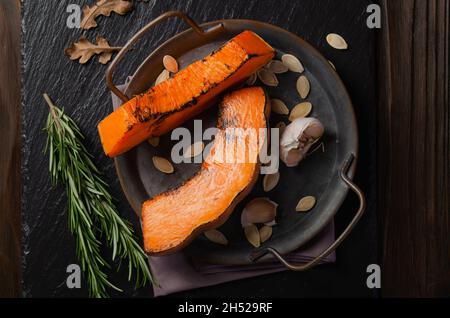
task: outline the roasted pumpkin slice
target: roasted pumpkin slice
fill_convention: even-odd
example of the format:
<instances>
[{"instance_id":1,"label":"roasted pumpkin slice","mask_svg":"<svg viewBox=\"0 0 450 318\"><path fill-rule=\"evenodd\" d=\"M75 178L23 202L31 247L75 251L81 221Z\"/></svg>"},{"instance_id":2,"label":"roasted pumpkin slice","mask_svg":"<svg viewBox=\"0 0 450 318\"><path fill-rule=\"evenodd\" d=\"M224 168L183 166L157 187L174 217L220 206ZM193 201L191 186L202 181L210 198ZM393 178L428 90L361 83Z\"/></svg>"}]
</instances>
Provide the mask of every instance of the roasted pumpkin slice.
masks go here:
<instances>
[{"instance_id":1,"label":"roasted pumpkin slice","mask_svg":"<svg viewBox=\"0 0 450 318\"><path fill-rule=\"evenodd\" d=\"M98 126L101 141L105 152L108 156L112 157L122 154L152 136L159 136L170 131L184 122L203 111L208 106L214 103L214 98L225 90L242 82L274 57L274 49L252 31L244 31L229 41L216 51L201 60L195 62L179 72L172 78L165 81L150 89L146 92L131 99L103 120Z\"/></svg>"},{"instance_id":2,"label":"roasted pumpkin slice","mask_svg":"<svg viewBox=\"0 0 450 318\"><path fill-rule=\"evenodd\" d=\"M225 96L219 110L218 131L215 137L214 142L199 172L193 177L177 188L161 194L143 203L141 216L145 249L148 254L166 254L178 250L185 246L198 235L205 231L222 225L230 215L236 204L242 200L251 190L259 175L259 164L258 156L266 136L267 120L270 110L270 105L263 89L258 87L240 89Z\"/></svg>"}]
</instances>

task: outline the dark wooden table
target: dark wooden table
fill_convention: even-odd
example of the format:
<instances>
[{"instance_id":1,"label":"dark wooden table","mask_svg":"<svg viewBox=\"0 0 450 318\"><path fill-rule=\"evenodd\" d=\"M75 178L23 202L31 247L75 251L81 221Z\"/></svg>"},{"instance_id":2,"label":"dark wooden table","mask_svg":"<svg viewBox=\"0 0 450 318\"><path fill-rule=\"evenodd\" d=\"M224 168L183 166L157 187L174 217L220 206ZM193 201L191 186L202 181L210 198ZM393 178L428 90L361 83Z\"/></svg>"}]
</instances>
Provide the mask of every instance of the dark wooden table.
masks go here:
<instances>
[{"instance_id":1,"label":"dark wooden table","mask_svg":"<svg viewBox=\"0 0 450 318\"><path fill-rule=\"evenodd\" d=\"M449 196L450 168L449 145L450 140L449 121L449 76L448 69L449 49L449 0L411 1L384 0L384 25L380 37L378 57L379 64L378 143L378 214L380 221L380 236L385 294L391 296L450 296L450 233Z\"/></svg>"},{"instance_id":2,"label":"dark wooden table","mask_svg":"<svg viewBox=\"0 0 450 318\"><path fill-rule=\"evenodd\" d=\"M20 126L20 107L21 103L20 90L21 85L20 72L20 14L19 10L20 0L15 1L0 1L0 10L0 62L0 110L2 114L0 118L0 129L2 136L3 149L0 153L0 282L0 296L19 296L21 291L20 283L21 273L21 244L21 210L20 195L21 191L20 158L21 137Z\"/></svg>"},{"instance_id":3,"label":"dark wooden table","mask_svg":"<svg viewBox=\"0 0 450 318\"><path fill-rule=\"evenodd\" d=\"M117 15L103 21L96 32L122 43L145 22L172 7L187 10L198 22L220 17L244 17L267 21L292 30L309 40L334 61L354 100L363 140L361 161L368 165L358 170L358 180L363 186L371 204L365 218L339 251L337 264L321 267L307 273L285 273L184 293L180 296L248 295L261 296L370 296L375 295L365 287L365 266L371 262L382 262L382 295L387 296L450 296L450 256L448 184L449 180L448 27L448 0L402 0L382 1L383 25L381 31L359 32L354 25L365 22L365 6L373 1L348 1L345 7L337 1L263 1L242 1L234 0L220 8L220 2L214 2L212 10L190 3L185 8L182 4L159 1L137 4L140 8L128 16L127 32L108 32L108 28L122 22ZM0 44L0 57L0 105L1 109L0 128L4 140L4 151L0 152L0 296L82 296L86 292L74 293L55 285L66 274L53 271L74 258L73 244L62 231L51 228L48 240L37 237L41 232L32 230L42 222L64 228L65 203L60 189L52 192L32 193L39 189L21 188L20 152L21 144L20 117L20 26L19 1L1 1L0 6ZM90 101L92 105L106 105L99 100L107 98L106 87L91 88L89 83L102 83L103 69L95 64L82 67L72 62L62 62L61 49L77 37L78 33L46 28L53 25L64 25L66 4L58 2L51 7L61 15L50 18L39 12L48 2L41 6L34 4L23 10L24 18L42 21L24 35L25 44L42 45L42 68L26 55L24 86L50 90L60 103L69 109L87 133L87 141L105 171L112 171L111 162L101 156L90 121L83 116L89 105L81 105L77 113L73 100ZM48 188L48 174L40 163L42 136L31 137L25 133L32 127L41 127L44 112L37 110L34 118L29 115L37 107L44 107L30 94L25 92L23 102L25 138L21 165L36 171L22 171L24 185L30 184L29 176L38 187ZM346 34L357 46L352 65L319 42L327 27L334 27L333 31ZM348 199L337 222L344 224L351 215L352 200ZM44 32L53 32L53 50L48 50L38 36ZM318 27L301 28L300 22L317 25L317 16L331 15ZM109 173L108 177L117 196L123 201L116 179ZM55 75L39 81L39 74L48 72L49 62ZM45 245L49 239L62 241L51 246L59 251L57 255ZM183 27L174 22L169 29L172 35ZM378 245L375 236L375 207L378 217ZM110 109L102 106L93 117L106 114ZM132 219L128 206L124 204L119 207ZM26 263L21 283L21 255ZM64 90L71 81L77 84L76 89ZM21 193L27 198L21 215ZM21 232L25 233L23 251L20 244ZM156 36L146 43L154 45L160 37ZM314 14L302 15L303 6ZM119 281L125 279L120 272L114 278ZM138 291L134 295L145 296L147 291ZM47 206L52 215L42 214ZM376 53L374 38L379 39ZM125 66L124 70L134 68L131 64ZM160 29L161 38L167 34ZM379 189L375 198L375 184ZM131 287L126 294L133 295ZM141 9L148 4L147 12ZM375 83L379 83L377 95Z\"/></svg>"}]
</instances>

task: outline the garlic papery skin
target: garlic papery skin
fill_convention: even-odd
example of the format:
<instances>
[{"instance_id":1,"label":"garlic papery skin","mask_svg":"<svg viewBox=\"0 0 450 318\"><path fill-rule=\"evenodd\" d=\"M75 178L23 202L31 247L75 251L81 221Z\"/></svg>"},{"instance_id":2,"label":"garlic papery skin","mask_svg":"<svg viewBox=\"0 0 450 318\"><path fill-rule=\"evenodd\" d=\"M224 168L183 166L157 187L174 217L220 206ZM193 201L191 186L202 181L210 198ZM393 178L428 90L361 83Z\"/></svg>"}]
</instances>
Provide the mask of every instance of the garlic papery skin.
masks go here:
<instances>
[{"instance_id":1,"label":"garlic papery skin","mask_svg":"<svg viewBox=\"0 0 450 318\"><path fill-rule=\"evenodd\" d=\"M286 127L281 137L280 144L280 159L289 167L296 167L302 161L312 145L318 141L323 135L325 131L324 127L320 121L314 118L299 118L294 120L291 124Z\"/></svg>"}]
</instances>

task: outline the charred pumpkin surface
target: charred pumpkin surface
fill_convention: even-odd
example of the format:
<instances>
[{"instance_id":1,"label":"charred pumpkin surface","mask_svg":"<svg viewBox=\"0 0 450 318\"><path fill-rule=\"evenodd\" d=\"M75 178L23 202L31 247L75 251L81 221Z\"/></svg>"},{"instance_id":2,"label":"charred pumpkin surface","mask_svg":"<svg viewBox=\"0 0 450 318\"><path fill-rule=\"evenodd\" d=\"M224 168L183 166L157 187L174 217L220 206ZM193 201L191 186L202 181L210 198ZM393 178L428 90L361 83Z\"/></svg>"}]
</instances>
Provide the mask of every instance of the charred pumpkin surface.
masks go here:
<instances>
[{"instance_id":1,"label":"charred pumpkin surface","mask_svg":"<svg viewBox=\"0 0 450 318\"><path fill-rule=\"evenodd\" d=\"M273 58L275 50L257 35L250 31L244 31L225 44L219 49L201 60L195 62L179 72L169 79L150 89L145 93L131 99L98 124L99 135L105 152L110 157L120 155L152 136L159 136L173 129L201 112L207 107L214 103L215 97L232 86L243 81Z\"/></svg>"},{"instance_id":2,"label":"charred pumpkin surface","mask_svg":"<svg viewBox=\"0 0 450 318\"><path fill-rule=\"evenodd\" d=\"M258 155L265 137L266 119L268 108L266 97L262 88L254 87L239 90L225 96L220 108L218 124L219 131L216 136L212 147L199 172L181 186L175 189L157 196L145 202L142 207L142 220L145 251L150 254L165 254L181 249L199 234L208 229L214 228L224 223L231 213L234 207L251 189L259 174ZM253 131L257 134L257 138L249 137L249 131Z\"/></svg>"}]
</instances>

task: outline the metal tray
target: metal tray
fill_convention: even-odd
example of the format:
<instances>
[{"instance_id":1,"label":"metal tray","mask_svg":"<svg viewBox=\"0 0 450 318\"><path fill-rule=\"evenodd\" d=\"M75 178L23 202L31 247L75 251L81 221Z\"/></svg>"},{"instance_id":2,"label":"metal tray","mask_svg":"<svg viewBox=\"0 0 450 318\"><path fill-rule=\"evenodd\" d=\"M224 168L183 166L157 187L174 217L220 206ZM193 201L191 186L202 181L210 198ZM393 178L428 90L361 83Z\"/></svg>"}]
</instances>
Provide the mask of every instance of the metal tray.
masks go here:
<instances>
[{"instance_id":1,"label":"metal tray","mask_svg":"<svg viewBox=\"0 0 450 318\"><path fill-rule=\"evenodd\" d=\"M341 79L323 56L309 44L294 34L276 26L251 20L221 20L198 25L182 12L172 11L160 16L141 29L123 48L110 65L106 73L107 84L112 91L125 102L132 96L148 89L162 70L162 57L167 54L174 56L182 68L205 56L234 36L245 30L253 30L277 50L278 59L283 53L290 53L300 58L305 67L312 89L308 99L314 104L312 115L322 121L326 129L324 140L325 152L317 152L308 157L298 168L287 168L280 162L280 183L271 193L263 193L261 178L249 196L238 205L230 218L221 228L231 243L227 247L218 246L199 236L184 252L193 258L217 264L239 265L276 258L291 270L306 270L319 263L321 259L336 249L352 230L365 210L365 199L363 194L351 180L354 176L358 154L358 135L356 122L351 101ZM116 169L124 192L129 202L138 215L143 201L183 182L199 170L200 164L176 164L176 173L164 176L153 167L151 157L155 154L170 157L170 150L174 144L169 135L162 136L160 146L156 149L144 143L123 155L115 159ZM143 35L157 24L171 17L181 18L189 25L189 29L173 37L154 50L138 68L124 94L115 86L112 79L116 66ZM301 247L317 235L333 218L348 193L349 188L356 193L360 202L359 208L351 222L334 243L316 258L305 264L290 264L281 256ZM251 199L260 196L269 197L279 204L277 222L272 238L256 249L246 241L240 223L241 208ZM267 89L270 96L282 99L290 107L300 102L295 86L298 75L291 72L279 76L280 86ZM295 207L299 199L306 195L314 195L317 199L317 204L311 212L304 214L295 213ZM203 120L203 129L216 125L217 109L213 107L197 118ZM273 113L271 119L272 126L283 118ZM183 125L192 131L193 125L191 121Z\"/></svg>"}]
</instances>

